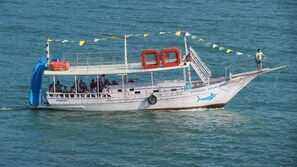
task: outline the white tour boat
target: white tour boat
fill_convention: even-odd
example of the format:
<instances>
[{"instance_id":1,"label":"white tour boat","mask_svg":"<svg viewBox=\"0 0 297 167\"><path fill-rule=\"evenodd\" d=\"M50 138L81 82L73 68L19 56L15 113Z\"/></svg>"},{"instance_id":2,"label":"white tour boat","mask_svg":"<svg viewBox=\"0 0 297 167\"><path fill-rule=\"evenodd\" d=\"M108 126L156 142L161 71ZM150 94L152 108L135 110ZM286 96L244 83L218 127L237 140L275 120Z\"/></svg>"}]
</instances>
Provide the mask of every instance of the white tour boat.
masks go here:
<instances>
[{"instance_id":1,"label":"white tour boat","mask_svg":"<svg viewBox=\"0 0 297 167\"><path fill-rule=\"evenodd\" d=\"M47 48L46 46L47 57L41 59L36 65L32 73L31 83L30 100L31 108L40 108L64 110L79 111L116 111L139 110L179 110L199 108L222 108L228 102L242 89L250 82L259 75L273 71L288 68L284 66L273 68L265 68L260 71L252 71L235 74L230 73L220 78L212 78L212 73L193 48L187 46L186 35L184 37L185 53L181 53L180 49L176 48L165 48L161 50L153 49L143 50L134 55L138 60L128 60L127 41L127 36L124 34L124 49L122 63L102 61L103 53L96 54L99 61L91 61L88 54L77 54L67 57L67 55L55 56L50 56L50 44L51 40L47 39ZM73 86L71 92L61 90L61 85L57 80L67 76L73 76ZM175 80L156 80L154 75L160 72L165 72L172 76L176 70L180 70L181 76L177 76ZM80 77L89 76L97 82L93 82L93 88L81 87ZM147 82L133 81L128 77L134 74L150 76L142 79ZM107 77L111 75L115 76L119 78L117 82L105 82L107 79L101 80L104 75ZM48 86L46 92L43 92L42 85L44 78L47 78ZM198 75L200 79L192 81L193 75ZM196 74L191 74L191 68L195 70Z\"/></svg>"}]
</instances>

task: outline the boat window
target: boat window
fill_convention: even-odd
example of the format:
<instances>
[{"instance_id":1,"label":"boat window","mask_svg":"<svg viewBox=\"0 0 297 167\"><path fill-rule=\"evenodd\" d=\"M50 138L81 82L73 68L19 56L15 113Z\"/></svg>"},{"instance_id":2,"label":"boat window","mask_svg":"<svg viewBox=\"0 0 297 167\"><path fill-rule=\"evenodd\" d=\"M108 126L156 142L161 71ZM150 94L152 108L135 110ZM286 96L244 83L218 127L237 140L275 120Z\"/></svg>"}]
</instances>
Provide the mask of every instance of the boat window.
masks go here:
<instances>
[{"instance_id":1,"label":"boat window","mask_svg":"<svg viewBox=\"0 0 297 167\"><path fill-rule=\"evenodd\" d=\"M134 88L130 88L130 91L134 91Z\"/></svg>"},{"instance_id":2,"label":"boat window","mask_svg":"<svg viewBox=\"0 0 297 167\"><path fill-rule=\"evenodd\" d=\"M153 92L159 92L159 90L153 90Z\"/></svg>"},{"instance_id":3,"label":"boat window","mask_svg":"<svg viewBox=\"0 0 297 167\"><path fill-rule=\"evenodd\" d=\"M140 94L142 92L138 91L135 91L135 94Z\"/></svg>"},{"instance_id":4,"label":"boat window","mask_svg":"<svg viewBox=\"0 0 297 167\"><path fill-rule=\"evenodd\" d=\"M171 89L171 91L177 91L177 89Z\"/></svg>"},{"instance_id":5,"label":"boat window","mask_svg":"<svg viewBox=\"0 0 297 167\"><path fill-rule=\"evenodd\" d=\"M122 89L118 89L118 92L122 92Z\"/></svg>"}]
</instances>

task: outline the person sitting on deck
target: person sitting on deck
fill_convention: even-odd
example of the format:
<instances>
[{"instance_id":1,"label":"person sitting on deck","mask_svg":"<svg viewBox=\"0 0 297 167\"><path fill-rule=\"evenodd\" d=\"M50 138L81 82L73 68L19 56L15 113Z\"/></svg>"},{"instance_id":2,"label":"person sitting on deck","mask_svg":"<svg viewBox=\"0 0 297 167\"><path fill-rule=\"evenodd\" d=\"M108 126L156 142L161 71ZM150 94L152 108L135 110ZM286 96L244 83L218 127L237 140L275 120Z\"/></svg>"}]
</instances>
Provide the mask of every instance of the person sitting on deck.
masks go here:
<instances>
[{"instance_id":1,"label":"person sitting on deck","mask_svg":"<svg viewBox=\"0 0 297 167\"><path fill-rule=\"evenodd\" d=\"M49 92L54 92L54 82L52 82L49 87Z\"/></svg>"},{"instance_id":2,"label":"person sitting on deck","mask_svg":"<svg viewBox=\"0 0 297 167\"><path fill-rule=\"evenodd\" d=\"M86 83L81 80L80 81L79 86L82 92L84 92L84 89L87 89L87 87Z\"/></svg>"},{"instance_id":3,"label":"person sitting on deck","mask_svg":"<svg viewBox=\"0 0 297 167\"><path fill-rule=\"evenodd\" d=\"M62 88L65 86L59 82L61 81L57 81L55 86L56 92L62 92Z\"/></svg>"},{"instance_id":4,"label":"person sitting on deck","mask_svg":"<svg viewBox=\"0 0 297 167\"><path fill-rule=\"evenodd\" d=\"M69 91L68 91L66 86L64 86L64 91L63 89L62 93L69 93Z\"/></svg>"},{"instance_id":5,"label":"person sitting on deck","mask_svg":"<svg viewBox=\"0 0 297 167\"><path fill-rule=\"evenodd\" d=\"M76 93L76 90L74 86L72 86L70 90L70 93Z\"/></svg>"},{"instance_id":6,"label":"person sitting on deck","mask_svg":"<svg viewBox=\"0 0 297 167\"><path fill-rule=\"evenodd\" d=\"M185 58L185 61L188 62L192 62L192 57L190 53L189 52Z\"/></svg>"},{"instance_id":7,"label":"person sitting on deck","mask_svg":"<svg viewBox=\"0 0 297 167\"><path fill-rule=\"evenodd\" d=\"M109 89L108 85L105 85L102 91L103 98L104 97L110 97L111 95L109 93Z\"/></svg>"},{"instance_id":8,"label":"person sitting on deck","mask_svg":"<svg viewBox=\"0 0 297 167\"><path fill-rule=\"evenodd\" d=\"M107 79L105 79L104 84L105 85L110 85L110 81Z\"/></svg>"},{"instance_id":9,"label":"person sitting on deck","mask_svg":"<svg viewBox=\"0 0 297 167\"><path fill-rule=\"evenodd\" d=\"M97 83L93 80L95 79L92 79L90 85L91 92L96 92Z\"/></svg>"},{"instance_id":10,"label":"person sitting on deck","mask_svg":"<svg viewBox=\"0 0 297 167\"><path fill-rule=\"evenodd\" d=\"M86 89L88 88L84 89L84 93L89 94L90 93L88 89Z\"/></svg>"}]
</instances>

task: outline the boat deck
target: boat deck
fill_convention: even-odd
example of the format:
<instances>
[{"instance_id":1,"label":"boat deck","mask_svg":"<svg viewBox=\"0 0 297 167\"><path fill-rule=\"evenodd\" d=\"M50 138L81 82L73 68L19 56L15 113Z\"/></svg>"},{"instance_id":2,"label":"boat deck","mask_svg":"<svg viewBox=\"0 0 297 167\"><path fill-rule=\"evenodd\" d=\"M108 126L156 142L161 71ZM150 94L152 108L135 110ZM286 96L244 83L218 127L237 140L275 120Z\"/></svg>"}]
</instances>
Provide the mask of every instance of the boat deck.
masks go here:
<instances>
[{"instance_id":1,"label":"boat deck","mask_svg":"<svg viewBox=\"0 0 297 167\"><path fill-rule=\"evenodd\" d=\"M135 73L146 72L159 71L177 69L187 68L189 66L187 65L183 65L183 63L182 62L179 66L169 67L161 67L153 69L143 69L141 63L130 63L126 65L125 64L121 64L101 65L97 65L77 66L70 66L69 70L65 71L56 71L46 70L44 71L44 75L93 75L112 74L122 74Z\"/></svg>"}]
</instances>

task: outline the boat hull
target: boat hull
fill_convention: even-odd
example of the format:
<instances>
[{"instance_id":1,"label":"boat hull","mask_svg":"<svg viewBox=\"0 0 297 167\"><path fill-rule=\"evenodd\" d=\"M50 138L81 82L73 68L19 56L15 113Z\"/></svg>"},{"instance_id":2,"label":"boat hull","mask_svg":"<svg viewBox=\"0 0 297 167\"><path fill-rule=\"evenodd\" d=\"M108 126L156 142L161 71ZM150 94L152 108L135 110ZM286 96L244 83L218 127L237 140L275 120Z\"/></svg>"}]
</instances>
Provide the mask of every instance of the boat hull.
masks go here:
<instances>
[{"instance_id":1,"label":"boat hull","mask_svg":"<svg viewBox=\"0 0 297 167\"><path fill-rule=\"evenodd\" d=\"M250 76L243 76L234 78L229 80L225 80L214 84L197 88L190 89L186 89L180 92L162 93L158 93L154 94L157 98L157 103L152 105L148 101L148 95L145 97L134 97L130 96L114 98L112 97L89 98L91 97L79 98L47 98L49 104L48 108L61 110L82 111L116 111L139 110L179 110L199 108L221 108L239 92L243 88L258 75L252 75Z\"/></svg>"}]
</instances>

